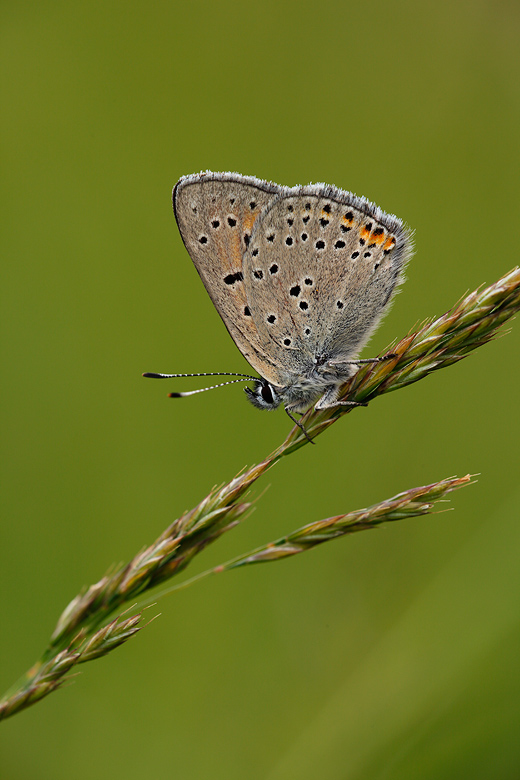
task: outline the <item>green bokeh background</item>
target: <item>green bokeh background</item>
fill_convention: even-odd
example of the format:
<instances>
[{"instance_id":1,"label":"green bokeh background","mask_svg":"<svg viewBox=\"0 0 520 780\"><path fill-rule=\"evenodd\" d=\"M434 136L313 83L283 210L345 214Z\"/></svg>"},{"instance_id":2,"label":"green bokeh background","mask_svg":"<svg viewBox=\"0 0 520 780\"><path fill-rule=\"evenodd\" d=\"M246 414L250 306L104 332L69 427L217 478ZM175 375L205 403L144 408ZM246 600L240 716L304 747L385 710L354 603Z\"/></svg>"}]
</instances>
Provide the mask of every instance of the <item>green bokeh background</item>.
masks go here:
<instances>
[{"instance_id":1,"label":"green bokeh background","mask_svg":"<svg viewBox=\"0 0 520 780\"><path fill-rule=\"evenodd\" d=\"M520 129L519 4L508 0L373 2L134 2L20 2L4 3L1 12L3 164L3 500L1 588L0 687L4 690L39 657L62 609L83 585L97 581L111 563L128 559L212 488L271 451L290 428L282 410L267 416L252 408L236 386L177 403L165 398L170 386L141 379L141 371L242 371L248 367L224 329L182 245L171 213L170 188L181 175L205 169L241 171L288 185L324 180L368 197L415 228L417 250L400 296L364 355L373 355L425 317L443 313L466 291L497 279L518 262ZM405 489L456 474L481 473L477 484L454 495L452 512L410 521L325 545L305 556L224 575L160 600L161 617L122 649L84 668L71 686L3 724L0 733L1 780L169 777L179 778L376 780L519 778L520 754L518 397L520 326L517 321L509 335L478 351L464 362L350 414L319 439L278 465L255 491L271 484L251 518L193 562L192 574L318 518L366 506Z\"/></svg>"}]
</instances>

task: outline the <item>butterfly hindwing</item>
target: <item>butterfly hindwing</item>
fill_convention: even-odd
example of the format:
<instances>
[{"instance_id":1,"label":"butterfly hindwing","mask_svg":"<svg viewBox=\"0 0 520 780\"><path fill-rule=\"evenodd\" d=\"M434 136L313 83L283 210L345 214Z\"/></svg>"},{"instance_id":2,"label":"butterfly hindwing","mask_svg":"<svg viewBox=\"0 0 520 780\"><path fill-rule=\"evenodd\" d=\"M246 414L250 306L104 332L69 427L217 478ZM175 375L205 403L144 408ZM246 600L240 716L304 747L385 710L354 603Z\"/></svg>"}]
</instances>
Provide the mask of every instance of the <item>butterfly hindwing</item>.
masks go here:
<instances>
[{"instance_id":1,"label":"butterfly hindwing","mask_svg":"<svg viewBox=\"0 0 520 780\"><path fill-rule=\"evenodd\" d=\"M401 272L410 253L410 237L398 219L388 215L366 200L327 185L311 185L292 189L284 188L256 221L244 261L244 285L259 335L264 344L271 342L272 355L295 376L307 376L321 356L333 364L350 359L358 353L387 309L396 285L402 280Z\"/></svg>"}]
</instances>

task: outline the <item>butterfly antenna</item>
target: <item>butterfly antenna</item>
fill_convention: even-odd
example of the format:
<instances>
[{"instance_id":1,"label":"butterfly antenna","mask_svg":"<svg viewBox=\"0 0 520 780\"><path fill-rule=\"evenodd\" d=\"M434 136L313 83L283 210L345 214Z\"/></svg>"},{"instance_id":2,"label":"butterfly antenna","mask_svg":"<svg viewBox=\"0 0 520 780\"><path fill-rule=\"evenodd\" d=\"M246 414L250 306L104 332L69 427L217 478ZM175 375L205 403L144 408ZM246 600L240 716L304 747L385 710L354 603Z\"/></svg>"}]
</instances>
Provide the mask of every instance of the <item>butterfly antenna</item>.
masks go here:
<instances>
[{"instance_id":1,"label":"butterfly antenna","mask_svg":"<svg viewBox=\"0 0 520 780\"><path fill-rule=\"evenodd\" d=\"M160 379L165 378L183 378L188 377L211 376L229 376L242 377L248 380L255 380L259 379L256 377L239 373L227 372L192 373L166 374L162 373L147 372L142 374L143 377Z\"/></svg>"},{"instance_id":2,"label":"butterfly antenna","mask_svg":"<svg viewBox=\"0 0 520 780\"><path fill-rule=\"evenodd\" d=\"M248 381L253 377L245 377L240 379L236 379L203 388L196 389L191 391L179 392L173 392L169 393L169 397L174 398L185 397L189 396L228 385L240 382Z\"/></svg>"}]
</instances>

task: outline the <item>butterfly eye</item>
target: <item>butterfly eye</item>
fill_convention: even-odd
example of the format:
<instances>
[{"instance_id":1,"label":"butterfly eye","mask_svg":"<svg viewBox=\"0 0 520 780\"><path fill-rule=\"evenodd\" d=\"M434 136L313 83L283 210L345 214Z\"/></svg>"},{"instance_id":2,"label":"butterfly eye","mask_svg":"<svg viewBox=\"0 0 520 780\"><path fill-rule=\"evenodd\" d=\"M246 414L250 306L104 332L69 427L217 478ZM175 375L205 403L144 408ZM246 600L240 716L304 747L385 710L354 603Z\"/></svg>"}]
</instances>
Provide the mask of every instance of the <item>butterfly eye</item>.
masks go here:
<instances>
[{"instance_id":1,"label":"butterfly eye","mask_svg":"<svg viewBox=\"0 0 520 780\"><path fill-rule=\"evenodd\" d=\"M262 397L264 401L268 404L273 404L274 400L271 388L267 383L262 385L261 392Z\"/></svg>"},{"instance_id":2,"label":"butterfly eye","mask_svg":"<svg viewBox=\"0 0 520 780\"><path fill-rule=\"evenodd\" d=\"M281 400L272 386L265 380L258 380L255 385L254 389L244 388L249 401L257 408L271 410L276 409L280 404Z\"/></svg>"}]
</instances>

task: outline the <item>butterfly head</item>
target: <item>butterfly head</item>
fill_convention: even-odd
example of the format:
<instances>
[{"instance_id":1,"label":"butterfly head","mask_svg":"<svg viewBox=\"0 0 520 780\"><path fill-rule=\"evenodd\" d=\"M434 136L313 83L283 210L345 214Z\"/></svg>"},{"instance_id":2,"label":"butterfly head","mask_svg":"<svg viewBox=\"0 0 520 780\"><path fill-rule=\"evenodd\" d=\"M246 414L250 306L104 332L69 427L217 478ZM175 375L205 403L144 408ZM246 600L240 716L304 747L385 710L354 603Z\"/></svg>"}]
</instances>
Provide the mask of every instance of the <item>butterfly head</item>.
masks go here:
<instances>
[{"instance_id":1,"label":"butterfly head","mask_svg":"<svg viewBox=\"0 0 520 780\"><path fill-rule=\"evenodd\" d=\"M281 404L282 400L276 388L264 379L260 379L255 382L254 388L244 387L249 401L257 408L271 410L275 409Z\"/></svg>"}]
</instances>

